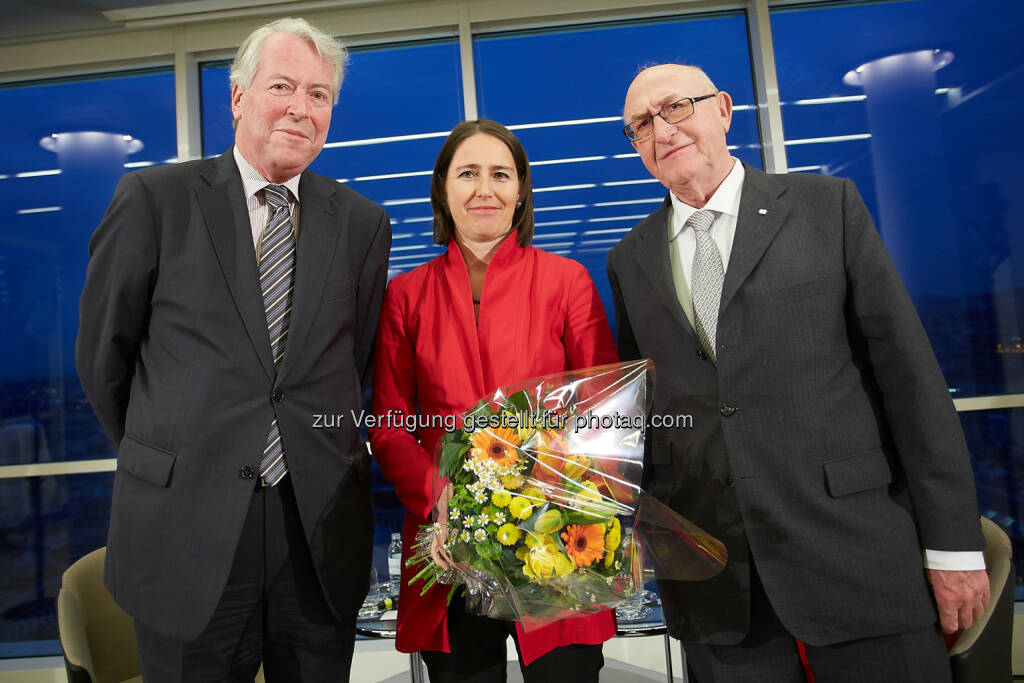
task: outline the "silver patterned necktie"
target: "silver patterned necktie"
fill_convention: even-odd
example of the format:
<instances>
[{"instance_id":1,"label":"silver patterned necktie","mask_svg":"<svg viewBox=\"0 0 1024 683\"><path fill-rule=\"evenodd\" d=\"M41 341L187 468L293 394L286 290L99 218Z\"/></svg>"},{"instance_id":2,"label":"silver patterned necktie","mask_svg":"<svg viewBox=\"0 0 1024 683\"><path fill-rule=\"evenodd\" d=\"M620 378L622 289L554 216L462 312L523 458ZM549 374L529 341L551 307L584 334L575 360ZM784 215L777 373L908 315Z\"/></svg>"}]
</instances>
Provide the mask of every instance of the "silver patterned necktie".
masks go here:
<instances>
[{"instance_id":1,"label":"silver patterned necktie","mask_svg":"<svg viewBox=\"0 0 1024 683\"><path fill-rule=\"evenodd\" d=\"M268 330L275 368L279 366L284 356L291 309L295 259L295 235L288 200L288 190L284 186L271 184L264 188L264 195L271 212L260 240L259 273ZM260 465L260 475L264 483L270 487L279 483L287 471L277 418L273 417L266 446Z\"/></svg>"},{"instance_id":2,"label":"silver patterned necktie","mask_svg":"<svg viewBox=\"0 0 1024 683\"><path fill-rule=\"evenodd\" d=\"M723 262L717 246L709 234L709 230L714 220L714 212L706 210L699 210L692 214L686 223L694 229L696 240L696 248L693 261L691 291L693 303L695 328L699 341L712 360L716 360L716 331L724 274Z\"/></svg>"}]
</instances>

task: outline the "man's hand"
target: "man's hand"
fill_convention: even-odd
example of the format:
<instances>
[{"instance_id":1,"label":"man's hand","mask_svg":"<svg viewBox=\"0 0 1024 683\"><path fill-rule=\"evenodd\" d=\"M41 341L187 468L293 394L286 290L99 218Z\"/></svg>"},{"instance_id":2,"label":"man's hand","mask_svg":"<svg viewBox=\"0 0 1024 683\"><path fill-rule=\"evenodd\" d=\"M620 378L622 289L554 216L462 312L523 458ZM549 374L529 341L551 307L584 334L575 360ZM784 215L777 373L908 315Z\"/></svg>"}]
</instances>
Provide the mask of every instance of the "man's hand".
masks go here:
<instances>
[{"instance_id":1,"label":"man's hand","mask_svg":"<svg viewBox=\"0 0 1024 683\"><path fill-rule=\"evenodd\" d=\"M443 489L436 503L437 521L440 527L440 532L435 534L431 542L430 556L438 566L447 571L451 568L454 562L444 546L449 534L448 519L448 503L453 494L453 486L449 483Z\"/></svg>"},{"instance_id":2,"label":"man's hand","mask_svg":"<svg viewBox=\"0 0 1024 683\"><path fill-rule=\"evenodd\" d=\"M927 569L927 576L932 588L936 602L943 632L950 633L969 628L975 620L980 618L990 600L990 589L988 576L985 570L962 571Z\"/></svg>"}]
</instances>

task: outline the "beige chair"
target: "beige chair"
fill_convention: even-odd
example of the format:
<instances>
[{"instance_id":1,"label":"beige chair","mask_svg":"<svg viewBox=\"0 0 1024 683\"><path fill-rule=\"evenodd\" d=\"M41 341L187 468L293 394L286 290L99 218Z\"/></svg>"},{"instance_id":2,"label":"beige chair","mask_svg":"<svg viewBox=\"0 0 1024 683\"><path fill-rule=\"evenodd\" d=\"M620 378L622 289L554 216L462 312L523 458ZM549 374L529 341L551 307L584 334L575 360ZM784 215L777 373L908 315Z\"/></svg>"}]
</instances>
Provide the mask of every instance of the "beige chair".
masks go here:
<instances>
[{"instance_id":1,"label":"beige chair","mask_svg":"<svg viewBox=\"0 0 1024 683\"><path fill-rule=\"evenodd\" d=\"M1012 629L1016 575L1012 559L1012 548L1010 540L999 526L987 518L981 517L981 524L987 545L984 555L990 582L991 600L981 619L975 621L972 627L960 633L949 654L954 683L1007 683L1012 680L1011 659Z\"/></svg>"},{"instance_id":2,"label":"beige chair","mask_svg":"<svg viewBox=\"0 0 1024 683\"><path fill-rule=\"evenodd\" d=\"M58 629L65 658L68 683L142 683L133 619L116 604L103 583L103 575L106 547L91 552L74 563L64 572L57 600ZM263 670L261 666L253 683L264 683Z\"/></svg>"},{"instance_id":3,"label":"beige chair","mask_svg":"<svg viewBox=\"0 0 1024 683\"><path fill-rule=\"evenodd\" d=\"M69 683L121 683L125 681L141 681L133 620L116 604L103 583L103 571L106 550L104 546L75 561L64 573L57 601L57 614L60 639L64 653Z\"/></svg>"}]
</instances>

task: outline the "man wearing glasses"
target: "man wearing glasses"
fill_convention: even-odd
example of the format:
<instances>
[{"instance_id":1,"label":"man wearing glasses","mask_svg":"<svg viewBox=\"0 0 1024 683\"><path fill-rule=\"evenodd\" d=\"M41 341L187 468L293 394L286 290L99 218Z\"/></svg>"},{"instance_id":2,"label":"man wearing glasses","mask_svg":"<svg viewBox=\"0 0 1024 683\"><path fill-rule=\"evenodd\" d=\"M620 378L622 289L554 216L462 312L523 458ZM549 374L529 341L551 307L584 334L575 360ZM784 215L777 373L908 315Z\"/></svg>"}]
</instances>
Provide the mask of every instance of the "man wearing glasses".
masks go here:
<instances>
[{"instance_id":1,"label":"man wearing glasses","mask_svg":"<svg viewBox=\"0 0 1024 683\"><path fill-rule=\"evenodd\" d=\"M629 86L624 105L624 131L650 173L670 191L661 207L629 232L607 256L623 358L652 357L658 369L653 414L692 413L693 429L649 432L648 487L659 499L725 542L730 557L723 573L702 582L658 581L670 633L682 640L698 681L804 681L795 638L806 643L807 657L819 681L949 681L950 674L937 621L945 632L968 627L990 600L972 474L963 436L945 383L915 309L851 180L811 175L767 175L732 158L726 144L732 101L697 67L662 65L643 70Z\"/></svg>"}]
</instances>

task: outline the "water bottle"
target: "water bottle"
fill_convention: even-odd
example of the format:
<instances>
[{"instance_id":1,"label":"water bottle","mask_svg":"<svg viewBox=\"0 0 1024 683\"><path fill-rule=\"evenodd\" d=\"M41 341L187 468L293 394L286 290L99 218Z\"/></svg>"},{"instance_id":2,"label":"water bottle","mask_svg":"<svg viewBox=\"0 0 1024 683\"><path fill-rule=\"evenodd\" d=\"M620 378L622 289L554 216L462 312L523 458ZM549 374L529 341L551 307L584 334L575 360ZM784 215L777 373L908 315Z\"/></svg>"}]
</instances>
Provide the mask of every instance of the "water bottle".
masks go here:
<instances>
[{"instance_id":1,"label":"water bottle","mask_svg":"<svg viewBox=\"0 0 1024 683\"><path fill-rule=\"evenodd\" d=\"M402 545L400 532L396 532L391 534L391 539L387 552L389 579L389 591L391 595L398 595L401 582L401 567Z\"/></svg>"}]
</instances>

